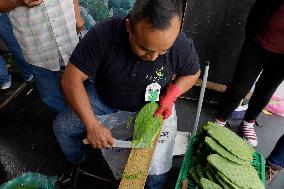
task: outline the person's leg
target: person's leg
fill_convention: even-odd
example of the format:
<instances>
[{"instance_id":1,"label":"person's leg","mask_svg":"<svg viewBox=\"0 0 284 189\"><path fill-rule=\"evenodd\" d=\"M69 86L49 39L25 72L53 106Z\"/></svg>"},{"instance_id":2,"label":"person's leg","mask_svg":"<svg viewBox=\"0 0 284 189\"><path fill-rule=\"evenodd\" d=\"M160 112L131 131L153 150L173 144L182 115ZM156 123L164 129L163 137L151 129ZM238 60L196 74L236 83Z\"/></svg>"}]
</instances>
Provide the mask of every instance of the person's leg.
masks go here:
<instances>
[{"instance_id":1,"label":"person's leg","mask_svg":"<svg viewBox=\"0 0 284 189\"><path fill-rule=\"evenodd\" d=\"M256 120L257 117L269 102L272 96L278 87L282 82L284 79L284 55L276 54L271 54L268 59L267 63L266 63L262 73L259 78L259 79L256 84L254 92L249 102L249 105L245 115L244 120Z\"/></svg>"},{"instance_id":2,"label":"person's leg","mask_svg":"<svg viewBox=\"0 0 284 189\"><path fill-rule=\"evenodd\" d=\"M284 167L284 135L281 136L281 137L276 144L276 145L271 153L268 157L266 161L266 181L268 185L278 174Z\"/></svg>"},{"instance_id":3,"label":"person's leg","mask_svg":"<svg viewBox=\"0 0 284 189\"><path fill-rule=\"evenodd\" d=\"M60 113L54 121L53 125L54 132L56 136L61 147L63 153L66 157L67 161L75 163L78 163L79 156L81 151L81 144L82 134L85 134L86 130L78 116L76 115L70 107L68 107L61 113ZM116 112L117 110L109 107L103 103L97 95L95 91L93 86L89 86L87 90L91 105L96 115L102 115Z\"/></svg>"},{"instance_id":4,"label":"person's leg","mask_svg":"<svg viewBox=\"0 0 284 189\"><path fill-rule=\"evenodd\" d=\"M42 101L58 113L62 112L65 108L65 103L63 95L60 88L58 72L47 70L49 69L42 68L37 66L31 65L32 71L34 76L38 91L39 91L41 98Z\"/></svg>"},{"instance_id":5,"label":"person's leg","mask_svg":"<svg viewBox=\"0 0 284 189\"><path fill-rule=\"evenodd\" d=\"M53 129L59 143L62 151L66 158L69 163L65 170L58 180L58 184L62 185L67 185L71 182L74 175L74 169L76 164L81 163L82 159L85 155L82 152L82 141L83 137L86 132L86 130L79 118L71 109L70 107L67 107L65 111L59 114L53 123ZM116 112L117 110L107 106L100 99L97 95L92 84L87 87L88 96L94 112L98 115L102 115Z\"/></svg>"},{"instance_id":6,"label":"person's leg","mask_svg":"<svg viewBox=\"0 0 284 189\"><path fill-rule=\"evenodd\" d=\"M274 165L284 168L284 135L282 135L276 144L273 150L269 156L268 155L267 161L268 161Z\"/></svg>"},{"instance_id":7,"label":"person's leg","mask_svg":"<svg viewBox=\"0 0 284 189\"><path fill-rule=\"evenodd\" d=\"M166 172L165 174L155 175L148 175L145 185L145 187L143 188L148 189L162 189L166 178Z\"/></svg>"},{"instance_id":8,"label":"person's leg","mask_svg":"<svg viewBox=\"0 0 284 189\"><path fill-rule=\"evenodd\" d=\"M244 119L240 126L243 136L253 147L257 146L258 140L254 128L254 124L257 117L263 109L268 104L270 99L278 87L282 82L284 78L284 55L276 54L271 53L268 58L263 70L256 84L254 92L249 102L248 108L245 114Z\"/></svg>"},{"instance_id":9,"label":"person's leg","mask_svg":"<svg viewBox=\"0 0 284 189\"><path fill-rule=\"evenodd\" d=\"M267 56L267 52L263 49L256 43L252 41L246 40L243 45L238 61L232 81L225 93L224 98L218 110L217 119L221 122L225 123L225 122L233 111L234 111L242 99L247 95L254 83L257 77L261 71L263 64L266 60Z\"/></svg>"},{"instance_id":10,"label":"person's leg","mask_svg":"<svg viewBox=\"0 0 284 189\"><path fill-rule=\"evenodd\" d=\"M63 169L63 173L59 176L58 180L58 184L62 186L68 185L72 182L76 172L76 168L78 163L80 163L81 159L82 152L81 145L82 137L86 130L80 121L80 120L72 110L68 107L61 113L56 118L53 123L53 130L56 137L60 145L62 152L66 158L67 162Z\"/></svg>"},{"instance_id":11,"label":"person's leg","mask_svg":"<svg viewBox=\"0 0 284 189\"><path fill-rule=\"evenodd\" d=\"M6 14L2 14L0 17L0 38L4 41L10 52L14 55L17 62L20 67L22 75L24 79L24 80L28 81L32 79L32 74L30 66L26 61L23 55L21 48L16 39L14 35L12 26L7 15Z\"/></svg>"},{"instance_id":12,"label":"person's leg","mask_svg":"<svg viewBox=\"0 0 284 189\"><path fill-rule=\"evenodd\" d=\"M0 88L2 89L6 89L10 87L11 85L11 79L9 75L8 76L8 72L6 64L4 59L0 54Z\"/></svg>"}]
</instances>

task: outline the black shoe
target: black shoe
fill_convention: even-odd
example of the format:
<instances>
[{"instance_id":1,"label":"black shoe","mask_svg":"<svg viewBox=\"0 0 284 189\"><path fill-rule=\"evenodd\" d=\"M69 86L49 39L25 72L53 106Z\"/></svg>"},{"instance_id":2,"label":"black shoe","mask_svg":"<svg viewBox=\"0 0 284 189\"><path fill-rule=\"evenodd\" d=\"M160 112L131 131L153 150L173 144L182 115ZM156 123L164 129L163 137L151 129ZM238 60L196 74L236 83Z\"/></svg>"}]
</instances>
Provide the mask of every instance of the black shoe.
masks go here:
<instances>
[{"instance_id":1,"label":"black shoe","mask_svg":"<svg viewBox=\"0 0 284 189\"><path fill-rule=\"evenodd\" d=\"M77 169L77 165L75 165L71 163L67 163L67 164L63 172L60 176L57 181L57 184L62 187L64 187L68 186L72 184L76 174Z\"/></svg>"}]
</instances>

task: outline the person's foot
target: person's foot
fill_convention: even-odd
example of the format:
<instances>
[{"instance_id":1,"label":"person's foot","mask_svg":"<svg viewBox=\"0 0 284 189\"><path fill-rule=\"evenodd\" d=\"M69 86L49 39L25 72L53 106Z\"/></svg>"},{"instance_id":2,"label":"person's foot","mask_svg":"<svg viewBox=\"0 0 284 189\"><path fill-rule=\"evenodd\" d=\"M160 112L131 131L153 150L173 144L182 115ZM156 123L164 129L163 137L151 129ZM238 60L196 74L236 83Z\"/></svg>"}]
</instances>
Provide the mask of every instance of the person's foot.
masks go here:
<instances>
[{"instance_id":1,"label":"person's foot","mask_svg":"<svg viewBox=\"0 0 284 189\"><path fill-rule=\"evenodd\" d=\"M266 178L266 183L267 185L270 184L273 179L275 179L278 174L283 168L272 164L268 161L266 161L265 169L266 173L265 172Z\"/></svg>"},{"instance_id":2,"label":"person's foot","mask_svg":"<svg viewBox=\"0 0 284 189\"><path fill-rule=\"evenodd\" d=\"M258 143L257 135L256 134L254 129L254 125L255 121L254 120L252 121L242 121L242 123L240 125L240 130L243 137L243 139L244 139L250 144L254 147L256 147Z\"/></svg>"},{"instance_id":3,"label":"person's foot","mask_svg":"<svg viewBox=\"0 0 284 189\"><path fill-rule=\"evenodd\" d=\"M223 128L226 124L226 121L224 119L220 118L216 118L214 123L220 125L218 126L223 126Z\"/></svg>"},{"instance_id":4,"label":"person's foot","mask_svg":"<svg viewBox=\"0 0 284 189\"><path fill-rule=\"evenodd\" d=\"M68 162L65 167L63 172L59 177L57 181L57 184L62 187L64 187L69 185L74 182L73 181L75 177L77 169L77 165L71 164L73 163Z\"/></svg>"},{"instance_id":5,"label":"person's foot","mask_svg":"<svg viewBox=\"0 0 284 189\"><path fill-rule=\"evenodd\" d=\"M23 79L27 82L31 82L33 79L34 78L33 75L31 75Z\"/></svg>"},{"instance_id":6,"label":"person's foot","mask_svg":"<svg viewBox=\"0 0 284 189\"><path fill-rule=\"evenodd\" d=\"M9 75L9 80L10 81L6 82L0 86L0 87L2 90L9 89L11 86L11 75Z\"/></svg>"}]
</instances>

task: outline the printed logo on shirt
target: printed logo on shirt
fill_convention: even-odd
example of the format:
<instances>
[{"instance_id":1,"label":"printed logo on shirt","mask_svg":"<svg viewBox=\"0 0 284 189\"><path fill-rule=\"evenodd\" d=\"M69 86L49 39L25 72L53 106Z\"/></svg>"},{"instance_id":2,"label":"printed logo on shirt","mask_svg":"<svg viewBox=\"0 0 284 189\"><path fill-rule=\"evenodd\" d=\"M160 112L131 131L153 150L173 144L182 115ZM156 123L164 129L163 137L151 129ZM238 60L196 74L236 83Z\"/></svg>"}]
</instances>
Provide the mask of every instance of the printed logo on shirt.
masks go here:
<instances>
[{"instance_id":1,"label":"printed logo on shirt","mask_svg":"<svg viewBox=\"0 0 284 189\"><path fill-rule=\"evenodd\" d=\"M154 82L159 83L160 83L164 80L166 80L165 76L164 78L165 72L165 68L163 65L162 67L156 70L154 74L154 76L151 76L147 75L146 78L148 80L154 83Z\"/></svg>"}]
</instances>

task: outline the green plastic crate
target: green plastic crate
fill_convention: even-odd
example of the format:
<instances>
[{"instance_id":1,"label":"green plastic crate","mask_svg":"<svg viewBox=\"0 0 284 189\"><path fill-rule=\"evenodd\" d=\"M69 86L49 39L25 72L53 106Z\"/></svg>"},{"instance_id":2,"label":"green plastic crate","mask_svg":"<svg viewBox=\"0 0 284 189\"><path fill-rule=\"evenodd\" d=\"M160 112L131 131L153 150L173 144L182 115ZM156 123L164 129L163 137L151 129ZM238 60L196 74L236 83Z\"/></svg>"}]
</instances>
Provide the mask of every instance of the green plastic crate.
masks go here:
<instances>
[{"instance_id":1,"label":"green plastic crate","mask_svg":"<svg viewBox=\"0 0 284 189\"><path fill-rule=\"evenodd\" d=\"M188 148L187 148L183 161L178 178L175 188L176 189L180 189L182 185L182 181L186 179L188 180L188 189L195 189L195 183L189 172L190 169L195 166L195 164L191 159L193 153L197 150L197 146L196 144L198 140L198 136L195 134L194 134L190 136ZM255 168L257 171L260 178L264 185L265 185L266 181L265 180L265 160L261 154L257 152L256 151L253 155L253 160L251 163Z\"/></svg>"}]
</instances>

